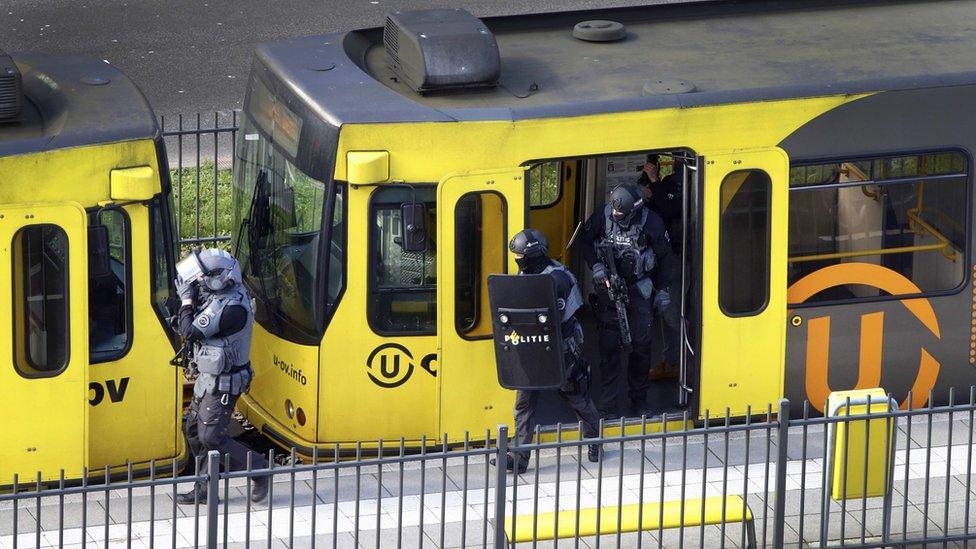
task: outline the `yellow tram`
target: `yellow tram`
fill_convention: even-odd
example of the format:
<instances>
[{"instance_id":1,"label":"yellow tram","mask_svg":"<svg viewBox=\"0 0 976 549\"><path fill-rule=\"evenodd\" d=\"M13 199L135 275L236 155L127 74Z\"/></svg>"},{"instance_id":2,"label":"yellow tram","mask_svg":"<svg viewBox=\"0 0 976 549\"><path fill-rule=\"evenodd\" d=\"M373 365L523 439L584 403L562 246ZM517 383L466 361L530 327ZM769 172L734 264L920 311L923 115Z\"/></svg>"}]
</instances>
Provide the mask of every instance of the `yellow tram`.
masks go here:
<instances>
[{"instance_id":1,"label":"yellow tram","mask_svg":"<svg viewBox=\"0 0 976 549\"><path fill-rule=\"evenodd\" d=\"M159 475L181 468L187 452L181 432L181 372L167 363L174 351L172 335L165 322L173 275L174 250L171 199L164 149L154 114L138 88L115 68L95 59L22 55L10 57L0 53L0 264L6 272L0 278L0 351L7 365L1 368L0 486L9 486L15 477L22 483L58 481L62 471L68 482L80 479L87 467L90 476L125 475L130 461L136 474L146 474L153 459Z\"/></svg>"},{"instance_id":2,"label":"yellow tram","mask_svg":"<svg viewBox=\"0 0 976 549\"><path fill-rule=\"evenodd\" d=\"M516 269L506 241L525 225L543 229L560 259L589 287L589 274L570 242L581 221L601 209L610 187L633 181L646 153L660 154L682 163L683 216L675 230L682 273L672 292L682 300L682 379L652 388L662 414L687 407L692 417L741 416L785 397L821 409L830 390L883 386L905 406L945 401L950 387L968 388L976 378L976 313L972 253L972 162L976 68L971 54L976 38L967 25L976 1L949 0L905 2L710 2L478 20L461 10L394 12L382 27L259 45L254 57L235 156L235 241L258 312L252 356L257 378L240 404L247 418L278 444L304 452L359 440L460 440L511 421L513 394L496 383L485 277ZM592 320L587 321L588 348L597 341Z\"/></svg>"}]
</instances>

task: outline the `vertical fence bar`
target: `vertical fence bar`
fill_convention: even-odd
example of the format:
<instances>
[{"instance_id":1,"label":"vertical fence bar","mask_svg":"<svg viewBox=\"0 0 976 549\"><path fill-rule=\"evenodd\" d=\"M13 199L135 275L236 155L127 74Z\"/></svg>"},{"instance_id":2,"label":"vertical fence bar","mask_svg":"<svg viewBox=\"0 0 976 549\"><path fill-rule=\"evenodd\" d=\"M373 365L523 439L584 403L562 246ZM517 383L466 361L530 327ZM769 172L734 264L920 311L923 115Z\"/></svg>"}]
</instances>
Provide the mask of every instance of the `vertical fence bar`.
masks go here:
<instances>
[{"instance_id":1,"label":"vertical fence bar","mask_svg":"<svg viewBox=\"0 0 976 549\"><path fill-rule=\"evenodd\" d=\"M763 521L762 526L763 530L762 534L763 546L766 546L768 527L768 520L770 508L769 501L769 490L771 451L772 425L772 405L768 403L767 407L765 432L766 436L764 469L763 502Z\"/></svg>"},{"instance_id":2,"label":"vertical fence bar","mask_svg":"<svg viewBox=\"0 0 976 549\"><path fill-rule=\"evenodd\" d=\"M214 450L210 450L207 455L207 525L207 545L208 549L216 549L218 541L218 527L220 479L220 453Z\"/></svg>"},{"instance_id":3,"label":"vertical fence bar","mask_svg":"<svg viewBox=\"0 0 976 549\"><path fill-rule=\"evenodd\" d=\"M439 538L439 547L443 549L445 538L446 506L447 461L448 443L448 435L444 432L442 442L442 464L441 487L441 514Z\"/></svg>"},{"instance_id":4,"label":"vertical fence bar","mask_svg":"<svg viewBox=\"0 0 976 549\"><path fill-rule=\"evenodd\" d=\"M578 512L574 513L575 519L574 529L575 539L574 549L579 549L580 541L580 514L578 511L581 506L581 491L582 469L582 452L583 444L576 445L577 451L577 464L575 508ZM583 427L582 421L578 421L577 427L579 435L577 439L582 439ZM600 425L600 432L597 437L602 439L602 419Z\"/></svg>"},{"instance_id":5,"label":"vertical fence bar","mask_svg":"<svg viewBox=\"0 0 976 549\"><path fill-rule=\"evenodd\" d=\"M422 435L421 440L421 447L420 452L421 456L420 465L420 493L419 516L419 524L418 547L423 547L424 539L424 512L426 480L426 458L427 440L426 435Z\"/></svg>"},{"instance_id":6,"label":"vertical fence bar","mask_svg":"<svg viewBox=\"0 0 976 549\"><path fill-rule=\"evenodd\" d=\"M110 524L110 483L111 479L110 466L106 465L104 469L104 481L105 485L104 496L104 505L105 509L104 516L104 545L107 549L109 546L110 532L109 528Z\"/></svg>"},{"instance_id":7,"label":"vertical fence bar","mask_svg":"<svg viewBox=\"0 0 976 549\"><path fill-rule=\"evenodd\" d=\"M126 533L127 537L127 547L131 548L132 542L132 513L133 509L132 500L133 491L132 487L133 479L133 468L131 460L127 460L127 481L128 485L127 490L127 511L126 515L127 521L127 529Z\"/></svg>"},{"instance_id":8,"label":"vertical fence bar","mask_svg":"<svg viewBox=\"0 0 976 549\"><path fill-rule=\"evenodd\" d=\"M491 454L489 445L491 438L490 429L486 429L484 463L484 491L483 495L482 524L482 549L487 549L488 540L489 492L490 470L490 456Z\"/></svg>"},{"instance_id":9,"label":"vertical fence bar","mask_svg":"<svg viewBox=\"0 0 976 549\"><path fill-rule=\"evenodd\" d=\"M748 508L749 484L748 485L749 475L750 454L751 436L752 430L747 427L751 424L752 415L751 410L751 405L747 405L746 410L745 424L747 428L745 430L745 462L743 468L743 493L742 498L743 502L742 506L741 537L740 547L746 547L746 530L747 526L745 518Z\"/></svg>"},{"instance_id":10,"label":"vertical fence bar","mask_svg":"<svg viewBox=\"0 0 976 549\"><path fill-rule=\"evenodd\" d=\"M37 470L35 487L36 497L35 534L35 546L39 548L41 545L41 504L42 500L41 496L42 488L42 472Z\"/></svg>"},{"instance_id":11,"label":"vertical fence bar","mask_svg":"<svg viewBox=\"0 0 976 549\"><path fill-rule=\"evenodd\" d=\"M928 538L928 522L930 504L931 460L931 451L927 451L925 459L924 492L924 507L923 514L925 518L923 525L923 538ZM926 449L931 450L932 446L932 431L933 409L933 394L930 390L926 417L927 426L926 439Z\"/></svg>"},{"instance_id":12,"label":"vertical fence bar","mask_svg":"<svg viewBox=\"0 0 976 549\"><path fill-rule=\"evenodd\" d=\"M507 482L505 465L508 453L508 426L501 423L498 428L495 457L496 469L494 545L494 549L505 549L506 543L505 528L505 518L506 486ZM514 533L514 515L513 517L513 535Z\"/></svg>"},{"instance_id":13,"label":"vertical fence bar","mask_svg":"<svg viewBox=\"0 0 976 549\"><path fill-rule=\"evenodd\" d=\"M625 420L622 416L620 419L619 432L620 440L619 449L620 455L618 475L618 479L617 516L617 520L616 545L617 549L621 547L622 534L623 486L625 447L624 435L625 433Z\"/></svg>"},{"instance_id":14,"label":"vertical fence bar","mask_svg":"<svg viewBox=\"0 0 976 549\"><path fill-rule=\"evenodd\" d=\"M340 444L336 443L334 447L333 461L335 466L334 470L334 484L332 533L333 541L333 549L338 548L338 525L339 509L338 505L340 482L339 478L340 472L339 466L340 460Z\"/></svg>"},{"instance_id":15,"label":"vertical fence bar","mask_svg":"<svg viewBox=\"0 0 976 549\"><path fill-rule=\"evenodd\" d=\"M678 534L679 538L678 543L678 549L684 548L685 520L687 481L688 427L688 412L685 411L682 418L683 422L681 435L682 441L682 452L680 478L681 476L680 486L679 529Z\"/></svg>"},{"instance_id":16,"label":"vertical fence bar","mask_svg":"<svg viewBox=\"0 0 976 549\"><path fill-rule=\"evenodd\" d=\"M703 426L703 450L702 473L702 485L700 499L701 497L699 518L700 522L699 533L700 537L699 544L699 549L704 549L705 545L705 524L706 508L705 503L707 492L708 481L707 477L708 467L709 443L710 412L706 408ZM724 519L724 513L722 518Z\"/></svg>"},{"instance_id":17,"label":"vertical fence bar","mask_svg":"<svg viewBox=\"0 0 976 549\"><path fill-rule=\"evenodd\" d=\"M642 549L643 537L643 515L644 493L646 461L647 423L647 416L645 412L641 418L641 430L640 453L639 478L638 483L638 511L637 522L639 528L637 539L637 549Z\"/></svg>"},{"instance_id":18,"label":"vertical fence bar","mask_svg":"<svg viewBox=\"0 0 976 549\"><path fill-rule=\"evenodd\" d=\"M903 506L902 541L907 541L907 530L908 508L909 506L908 493L912 439L912 427L914 415L911 413L913 409L913 404L912 391L910 390L907 397L909 415L906 416L906 445L903 493Z\"/></svg>"},{"instance_id":19,"label":"vertical fence bar","mask_svg":"<svg viewBox=\"0 0 976 549\"><path fill-rule=\"evenodd\" d=\"M969 516L972 497L968 496L971 494L972 465L974 425L974 407L976 407L976 386L970 386L970 392L968 420L969 420L968 427L967 456L965 494L967 495L964 506L964 532L968 536L970 532L970 527ZM968 538L964 543L966 548L970 546Z\"/></svg>"},{"instance_id":20,"label":"vertical fence bar","mask_svg":"<svg viewBox=\"0 0 976 549\"><path fill-rule=\"evenodd\" d=\"M378 439L377 456L377 481L376 504L376 538L375 545L376 549L380 549L380 542L382 526L381 520L382 516L382 510L381 505L383 489L383 461L384 451L383 438Z\"/></svg>"},{"instance_id":21,"label":"vertical fence bar","mask_svg":"<svg viewBox=\"0 0 976 549\"><path fill-rule=\"evenodd\" d=\"M288 546L293 548L294 544L295 505L295 480L296 452L293 446L290 451L290 467L291 469L289 477L290 482L289 497L289 538Z\"/></svg>"},{"instance_id":22,"label":"vertical fence bar","mask_svg":"<svg viewBox=\"0 0 976 549\"><path fill-rule=\"evenodd\" d=\"M561 422L557 422L556 427L556 439L557 443L555 464L556 463L554 499L554 519L553 532L558 534L559 528L559 504L560 494L561 466L562 462L561 457L561 453L563 448L562 443L562 426ZM553 549L558 549L558 544L559 536L555 535L553 541ZM583 433L579 432L578 437L581 443L583 439Z\"/></svg>"},{"instance_id":23,"label":"vertical fence bar","mask_svg":"<svg viewBox=\"0 0 976 549\"><path fill-rule=\"evenodd\" d=\"M245 497L245 546L250 546L251 505L251 501L250 497ZM247 471L245 486L246 494L250 494L252 482L253 482L251 473L253 468L253 459L252 452L248 451L246 455L246 473Z\"/></svg>"},{"instance_id":24,"label":"vertical fence bar","mask_svg":"<svg viewBox=\"0 0 976 549\"><path fill-rule=\"evenodd\" d=\"M949 394L948 431L948 436L946 444L947 449L944 500L943 535L949 536L949 513L950 489L952 478L951 465L952 461L953 431L953 418L954 420L953 408L955 404L955 392L954 387L950 387Z\"/></svg>"},{"instance_id":25,"label":"vertical fence bar","mask_svg":"<svg viewBox=\"0 0 976 549\"><path fill-rule=\"evenodd\" d=\"M201 168L200 164L201 158L201 134L200 130L201 124L201 114L198 112L196 116L196 130L194 133L196 149L195 154L196 158L195 179L195 189L196 193L195 198L196 205L195 210L195 239L199 240L201 236L200 229L201 220L200 207L201 185Z\"/></svg>"},{"instance_id":26,"label":"vertical fence bar","mask_svg":"<svg viewBox=\"0 0 976 549\"><path fill-rule=\"evenodd\" d=\"M267 458L268 468L268 488L267 503L268 507L267 520L267 548L271 549L273 544L272 527L273 520L274 482L273 472L275 463L273 450L269 450Z\"/></svg>"},{"instance_id":27,"label":"vertical fence bar","mask_svg":"<svg viewBox=\"0 0 976 549\"><path fill-rule=\"evenodd\" d=\"M806 489L806 481L807 461L808 439L809 401L805 400L803 404L801 442L800 485L798 523L798 542L802 547L804 540L805 499Z\"/></svg>"},{"instance_id":28,"label":"vertical fence bar","mask_svg":"<svg viewBox=\"0 0 976 549\"><path fill-rule=\"evenodd\" d=\"M59 495L59 508L58 531L58 547L60 548L64 546L64 499L65 499L63 491L65 487L65 478L64 469L61 469L59 476L59 491L62 491ZM154 461L150 461L150 470L153 470ZM152 520L150 523L150 532L152 532ZM150 541L150 549L152 549L152 545ZM150 534L150 540L152 539L152 534ZM84 532L81 533L84 537ZM152 509L152 502L150 505Z\"/></svg>"},{"instance_id":29,"label":"vertical fence bar","mask_svg":"<svg viewBox=\"0 0 976 549\"><path fill-rule=\"evenodd\" d=\"M310 544L310 549L315 549L316 539L316 512L318 496L317 493L318 459L318 446L312 446L312 462L313 468L312 473L311 492L312 490L310 529L311 529Z\"/></svg>"},{"instance_id":30,"label":"vertical fence bar","mask_svg":"<svg viewBox=\"0 0 976 549\"><path fill-rule=\"evenodd\" d=\"M354 546L359 547L360 514L361 484L361 471L362 445L360 441L357 441L356 445L355 464L355 489L354 512ZM421 507L421 513L423 513L422 505Z\"/></svg>"},{"instance_id":31,"label":"vertical fence bar","mask_svg":"<svg viewBox=\"0 0 976 549\"><path fill-rule=\"evenodd\" d=\"M222 541L225 548L228 544L229 536L229 503L230 497L229 490L230 478L225 476L223 486L223 516ZM231 472L231 467L230 454L224 454L224 472ZM246 499L250 499L250 490L245 495Z\"/></svg>"},{"instance_id":32,"label":"vertical fence bar","mask_svg":"<svg viewBox=\"0 0 976 549\"><path fill-rule=\"evenodd\" d=\"M537 545L538 531L538 515L539 511L538 507L540 471L541 467L541 449L537 447L535 450L536 459L534 492L533 495L533 526L532 549L536 549ZM534 439L537 444L541 442L540 433L540 427L537 423L535 427Z\"/></svg>"},{"instance_id":33,"label":"vertical fence bar","mask_svg":"<svg viewBox=\"0 0 976 549\"><path fill-rule=\"evenodd\" d=\"M787 461L788 461L789 415L789 402L785 399L781 399L779 404L777 441L778 447L776 467L776 472L773 535L773 547L784 547L785 530Z\"/></svg>"},{"instance_id":34,"label":"vertical fence bar","mask_svg":"<svg viewBox=\"0 0 976 549\"><path fill-rule=\"evenodd\" d=\"M13 549L17 549L18 547L19 530L18 519L19 512L18 503L19 503L18 499L13 499L12 506L12 541ZM19 475L15 473L13 476L12 491L12 495L15 496L18 494Z\"/></svg>"},{"instance_id":35,"label":"vertical fence bar","mask_svg":"<svg viewBox=\"0 0 976 549\"><path fill-rule=\"evenodd\" d=\"M403 458L405 454L405 442L404 437L400 437L399 452L400 459L398 463L398 484L397 519L397 549L402 548L403 528L403 507L404 467ZM487 492L487 484L486 489Z\"/></svg>"},{"instance_id":36,"label":"vertical fence bar","mask_svg":"<svg viewBox=\"0 0 976 549\"><path fill-rule=\"evenodd\" d=\"M726 527L727 507L728 485L729 457L730 433L728 429L731 423L731 414L730 409L728 406L725 413L724 424L725 430L723 440L723 454L722 495L723 499L722 504L722 521L720 525L720 548L724 549L726 542Z\"/></svg>"},{"instance_id":37,"label":"vertical fence bar","mask_svg":"<svg viewBox=\"0 0 976 549\"><path fill-rule=\"evenodd\" d=\"M463 445L464 451L462 477L462 497L461 520L461 526L460 539L461 547L467 547L466 535L468 496L468 475L469 457L467 453L470 449L470 439L469 432L465 430ZM487 490L487 486L484 488Z\"/></svg>"}]
</instances>

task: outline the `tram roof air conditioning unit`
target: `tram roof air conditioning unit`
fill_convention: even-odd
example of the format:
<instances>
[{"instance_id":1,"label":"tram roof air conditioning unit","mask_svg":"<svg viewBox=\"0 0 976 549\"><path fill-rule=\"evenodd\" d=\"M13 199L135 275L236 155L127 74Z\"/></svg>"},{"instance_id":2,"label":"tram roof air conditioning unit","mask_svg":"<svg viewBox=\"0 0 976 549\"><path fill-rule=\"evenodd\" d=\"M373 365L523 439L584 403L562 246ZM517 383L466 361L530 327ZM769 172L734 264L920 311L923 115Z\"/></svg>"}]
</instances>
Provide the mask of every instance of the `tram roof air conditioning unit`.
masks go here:
<instances>
[{"instance_id":1,"label":"tram roof air conditioning unit","mask_svg":"<svg viewBox=\"0 0 976 549\"><path fill-rule=\"evenodd\" d=\"M387 16L383 36L388 65L397 77L418 93L464 89L493 87L497 85L500 74L500 58L497 44L493 35L483 22L463 9L427 9L423 10L395 11Z\"/></svg>"},{"instance_id":2,"label":"tram roof air conditioning unit","mask_svg":"<svg viewBox=\"0 0 976 549\"><path fill-rule=\"evenodd\" d=\"M21 111L24 99L23 95L21 75L17 67L10 56L0 49L0 121L18 117Z\"/></svg>"}]
</instances>

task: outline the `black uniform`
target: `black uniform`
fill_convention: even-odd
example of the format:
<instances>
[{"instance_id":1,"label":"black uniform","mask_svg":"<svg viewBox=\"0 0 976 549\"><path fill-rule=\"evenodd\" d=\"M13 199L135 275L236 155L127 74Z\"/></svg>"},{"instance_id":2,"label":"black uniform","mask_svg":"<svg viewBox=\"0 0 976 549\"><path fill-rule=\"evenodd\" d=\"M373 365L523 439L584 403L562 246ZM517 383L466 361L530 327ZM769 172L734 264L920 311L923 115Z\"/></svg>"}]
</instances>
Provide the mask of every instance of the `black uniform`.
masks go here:
<instances>
[{"instance_id":1,"label":"black uniform","mask_svg":"<svg viewBox=\"0 0 976 549\"><path fill-rule=\"evenodd\" d=\"M583 426L583 435L587 438L597 437L599 430L599 415L589 394L589 385L590 375L589 368L582 356L582 330L578 319L574 315L563 320L561 327L565 348L564 361L569 365L569 374L567 382L558 391L559 395L574 411ZM528 274L537 274L547 271L555 279L557 296L563 307L572 306L574 291L576 301L581 299L576 281L560 263L543 256L522 271ZM514 409L516 436L520 444L531 444L535 426L535 412L541 390L520 390L517 394ZM529 457L528 452L519 452L518 457L526 464Z\"/></svg>"},{"instance_id":2,"label":"black uniform","mask_svg":"<svg viewBox=\"0 0 976 549\"><path fill-rule=\"evenodd\" d=\"M632 340L632 346L627 365L628 395L637 413L646 409L646 393L649 386L648 371L652 360L651 347L653 316L653 288L670 290L672 281L673 259L669 235L661 218L650 209L639 207L625 228L611 218L611 207L608 203L602 211L595 212L585 223L582 244L583 257L592 270L599 260L595 246L599 243L611 242L617 259L617 272L628 282L628 298L627 314ZM615 415L619 378L622 368L620 353L622 346L614 304L610 302L606 287L596 283L600 332L599 344L601 355L600 367L602 378L599 406L604 415ZM634 260L621 260L628 248L639 255L637 261L647 265L647 257L653 255L651 271L634 269Z\"/></svg>"}]
</instances>

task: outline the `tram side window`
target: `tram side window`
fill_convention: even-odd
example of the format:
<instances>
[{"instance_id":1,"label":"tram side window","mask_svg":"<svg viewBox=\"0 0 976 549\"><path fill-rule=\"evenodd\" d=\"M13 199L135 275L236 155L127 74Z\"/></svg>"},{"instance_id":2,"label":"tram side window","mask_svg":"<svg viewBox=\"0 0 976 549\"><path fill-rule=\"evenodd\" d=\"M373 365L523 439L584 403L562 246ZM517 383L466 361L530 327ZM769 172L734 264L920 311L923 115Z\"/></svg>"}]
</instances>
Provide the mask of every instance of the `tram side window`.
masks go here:
<instances>
[{"instance_id":1,"label":"tram side window","mask_svg":"<svg viewBox=\"0 0 976 549\"><path fill-rule=\"evenodd\" d=\"M526 178L528 183L530 207L535 208L546 208L559 202L561 193L560 170L561 162L556 161L542 163L534 166L526 172Z\"/></svg>"},{"instance_id":2,"label":"tram side window","mask_svg":"<svg viewBox=\"0 0 976 549\"><path fill-rule=\"evenodd\" d=\"M723 311L730 316L740 316L756 314L766 307L769 293L770 216L771 182L769 175L760 170L747 170L732 173L726 176L720 187L721 200L719 258L719 302Z\"/></svg>"},{"instance_id":3,"label":"tram side window","mask_svg":"<svg viewBox=\"0 0 976 549\"><path fill-rule=\"evenodd\" d=\"M411 335L432 334L436 332L436 187L429 185L418 185L412 188L401 186L377 189L373 194L371 201L372 219L370 239L370 280L369 319L373 330L382 335ZM427 248L420 252L404 251L401 231L401 206L412 201L424 203L427 215L426 226Z\"/></svg>"},{"instance_id":4,"label":"tram side window","mask_svg":"<svg viewBox=\"0 0 976 549\"><path fill-rule=\"evenodd\" d=\"M14 336L14 366L20 374L26 377L53 377L63 371L69 360L68 248L68 237L61 228L54 225L45 224L25 227L16 233L13 240L14 261L13 266L14 307L13 314Z\"/></svg>"},{"instance_id":5,"label":"tram side window","mask_svg":"<svg viewBox=\"0 0 976 549\"><path fill-rule=\"evenodd\" d=\"M329 270L327 300L328 309L331 313L337 305L344 286L345 258L346 240L344 199L345 193L345 186L340 183L335 183L335 199L331 221L330 254L328 266Z\"/></svg>"},{"instance_id":6,"label":"tram side window","mask_svg":"<svg viewBox=\"0 0 976 549\"><path fill-rule=\"evenodd\" d=\"M957 151L841 160L835 162L792 166L790 175L789 280L790 285L815 271L838 265L848 265L851 271L876 272L875 266L880 266L913 282L904 295L951 290L960 286L965 278L965 254L967 238L968 180L966 157ZM872 285L847 284L826 289L807 299L806 304L886 297L888 293Z\"/></svg>"},{"instance_id":7,"label":"tram side window","mask_svg":"<svg viewBox=\"0 0 976 549\"><path fill-rule=\"evenodd\" d=\"M506 272L507 235L506 224L507 212L505 199L495 192L480 192L466 195L458 203L455 210L455 322L458 332L468 338L491 337L492 331L487 286L487 278L489 274Z\"/></svg>"},{"instance_id":8,"label":"tram side window","mask_svg":"<svg viewBox=\"0 0 976 549\"><path fill-rule=\"evenodd\" d=\"M95 363L118 359L125 354L129 340L128 328L130 317L129 277L128 273L129 225L127 216L121 209L105 209L89 214L89 227L102 229L107 234L108 256L103 269L89 269L89 349L91 362Z\"/></svg>"},{"instance_id":9,"label":"tram side window","mask_svg":"<svg viewBox=\"0 0 976 549\"><path fill-rule=\"evenodd\" d=\"M171 271L171 266L166 247L172 245L167 242L166 220L161 205L155 203L150 209L152 240L152 301L159 315L163 318L169 317L171 313L167 308L167 301L171 298L175 298L175 292L173 286L174 275Z\"/></svg>"}]
</instances>

